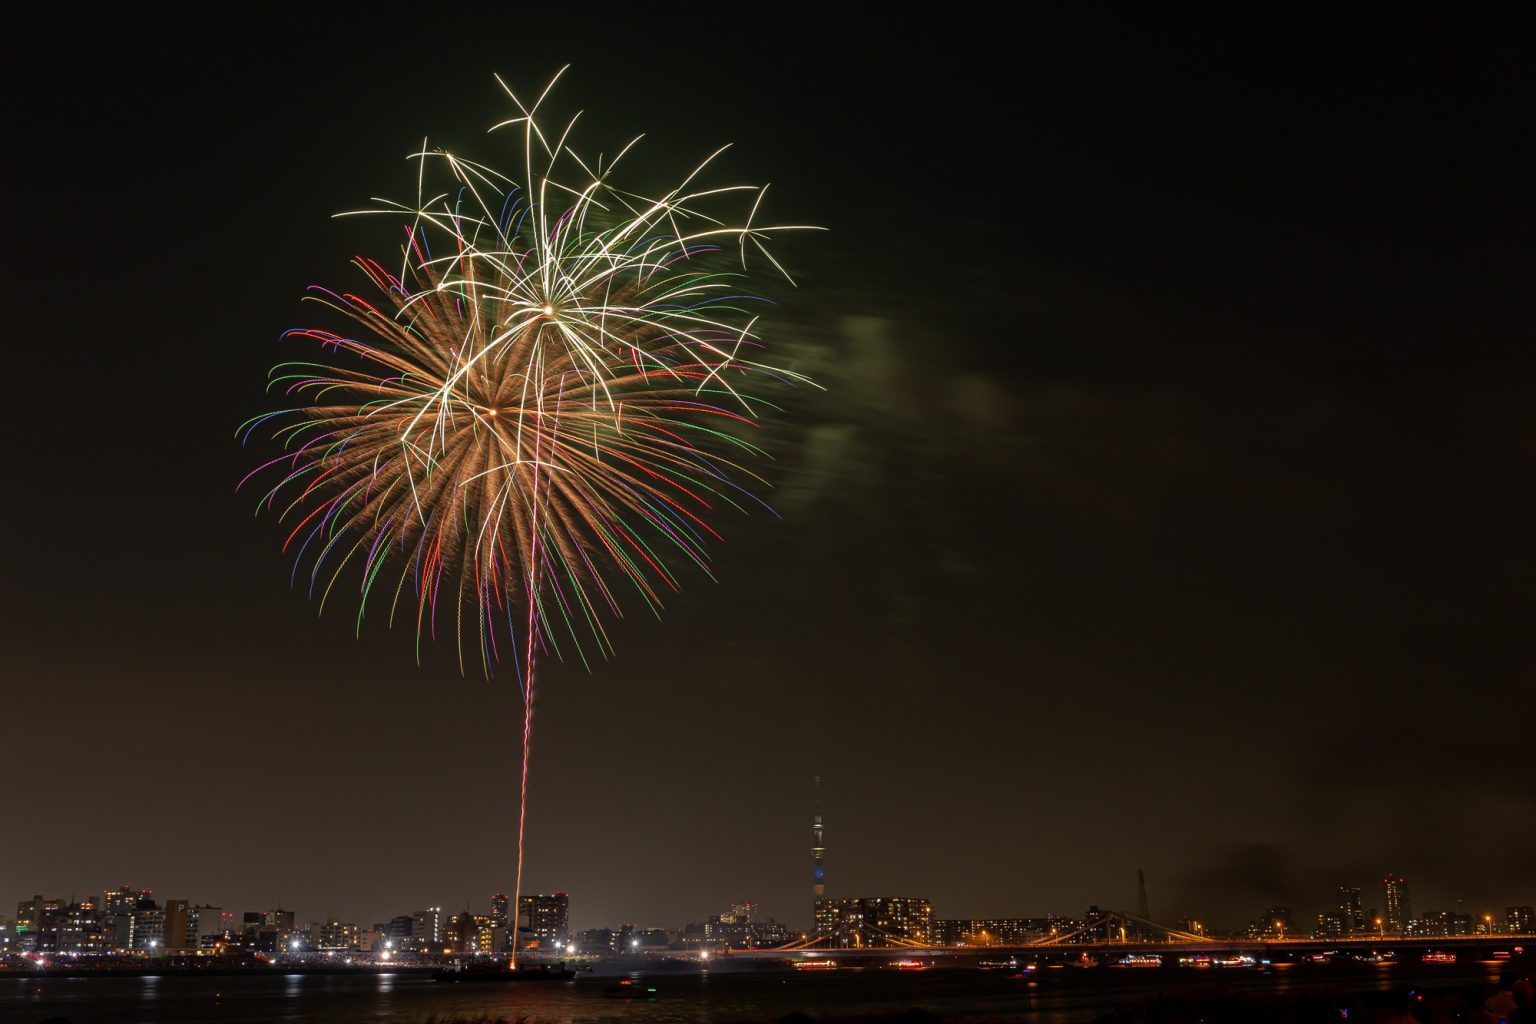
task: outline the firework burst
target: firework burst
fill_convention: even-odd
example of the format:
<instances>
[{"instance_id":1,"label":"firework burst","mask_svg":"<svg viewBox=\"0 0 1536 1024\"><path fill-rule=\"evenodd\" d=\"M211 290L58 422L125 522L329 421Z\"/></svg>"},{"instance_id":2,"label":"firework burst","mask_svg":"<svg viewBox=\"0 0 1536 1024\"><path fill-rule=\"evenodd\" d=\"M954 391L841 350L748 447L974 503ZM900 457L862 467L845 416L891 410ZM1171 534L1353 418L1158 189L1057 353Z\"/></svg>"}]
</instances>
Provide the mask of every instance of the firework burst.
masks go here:
<instances>
[{"instance_id":1,"label":"firework burst","mask_svg":"<svg viewBox=\"0 0 1536 1024\"><path fill-rule=\"evenodd\" d=\"M754 224L766 188L694 186L716 152L671 191L651 199L617 187L614 173L635 142L607 164L586 162L567 145L575 119L548 133L537 116L549 88L531 105L512 97L520 115L491 129L520 139L521 173L514 177L425 145L416 154L418 193L413 205L382 201L368 213L398 217L403 228L398 270L362 256L355 261L372 286L372 297L314 287L309 295L352 323L347 334L311 327L286 335L318 344L316 358L278 364L270 379L295 404L242 425L242 440L269 426L285 450L246 478L275 477L259 503L292 525L283 544L323 609L336 591L355 588L358 628L368 607L386 605L389 622L408 617L420 638L453 633L461 672L470 661L488 675L509 660L519 680L523 704L523 765L519 821L518 892L520 888L535 659L543 652L612 653L603 623L628 599L655 611L679 583L674 566L688 563L706 572L712 520L721 506L747 508L760 481L741 461L763 453L751 438L768 403L761 393L806 378L759 361L758 299L743 289L749 256L761 256L783 273L764 243L771 233L803 227ZM429 193L428 181L447 172L444 191ZM733 221L718 208L734 203L746 216Z\"/></svg>"}]
</instances>

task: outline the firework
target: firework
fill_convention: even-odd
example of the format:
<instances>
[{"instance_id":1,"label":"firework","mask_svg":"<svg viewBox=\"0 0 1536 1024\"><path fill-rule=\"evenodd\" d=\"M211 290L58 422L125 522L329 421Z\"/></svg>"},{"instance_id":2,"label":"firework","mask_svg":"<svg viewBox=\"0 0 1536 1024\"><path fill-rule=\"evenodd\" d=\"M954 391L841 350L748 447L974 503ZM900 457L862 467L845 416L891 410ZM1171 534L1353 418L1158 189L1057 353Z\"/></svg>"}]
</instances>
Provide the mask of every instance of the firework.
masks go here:
<instances>
[{"instance_id":1,"label":"firework","mask_svg":"<svg viewBox=\"0 0 1536 1024\"><path fill-rule=\"evenodd\" d=\"M583 663L612 651L603 623L629 601L656 611L679 582L675 566L690 564L706 573L712 520L722 506L746 509L762 481L741 463L763 452L752 436L769 404L763 393L806 378L760 361L759 299L743 289L749 257L759 256L783 273L764 243L771 233L803 227L754 224L766 188L694 186L717 153L659 198L620 189L614 172L635 143L608 164L583 160L568 144L575 119L551 134L537 116L549 88L528 105L506 90L520 113L491 131L516 134L521 165L515 177L424 145L415 155L418 195L412 205L382 201L366 213L397 218L402 227L399 264L357 258L372 295L312 288L309 296L351 322L348 333L309 327L286 335L318 345L314 358L278 364L270 381L295 404L242 425L242 440L269 426L285 452L250 474L271 481L259 504L292 525L283 544L323 611L334 592L355 590L358 628L369 606L385 606L390 624L406 617L420 639L452 632L462 673L470 660L488 675L509 661L519 681L524 712L517 893L520 889L536 657L572 649ZM431 192L427 181L447 174L443 191ZM746 215L732 221L719 207L733 205Z\"/></svg>"}]
</instances>

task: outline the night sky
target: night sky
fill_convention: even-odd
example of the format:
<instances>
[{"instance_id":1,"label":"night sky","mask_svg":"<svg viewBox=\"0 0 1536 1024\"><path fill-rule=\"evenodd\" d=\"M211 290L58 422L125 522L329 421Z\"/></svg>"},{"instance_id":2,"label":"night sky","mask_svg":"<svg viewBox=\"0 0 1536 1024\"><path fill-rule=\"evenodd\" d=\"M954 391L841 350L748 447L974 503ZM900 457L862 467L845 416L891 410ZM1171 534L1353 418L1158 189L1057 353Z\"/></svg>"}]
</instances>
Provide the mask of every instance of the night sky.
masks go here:
<instances>
[{"instance_id":1,"label":"night sky","mask_svg":"<svg viewBox=\"0 0 1536 1024\"><path fill-rule=\"evenodd\" d=\"M749 896L780 921L809 925L812 776L823 775L829 893L927 895L941 917L1079 914L1088 903L1133 909L1141 866L1155 917L1239 925L1277 902L1313 916L1345 882L1376 906L1387 870L1409 877L1415 908L1484 912L1536 901L1536 786L1532 786L1533 467L1531 67L1522 24L1395 13L1376 20L1145 20L1087 7L1074 23L806 21L766 9L739 23L662 8L641 15L334 20L294 15L241 28L65 18L8 33L6 410L0 634L6 821L0 843L0 915L32 893L79 897L124 883L239 911L276 906L368 924L427 905L481 910L513 880L517 694L512 678L460 677L451 644L429 645L418 668L410 629L326 611L289 586L280 526L233 486L268 450L236 444L237 424L267 407L266 368L301 350L278 334L317 322L305 285L362 286L351 256L395 257L394 243L331 214L415 189L406 156L423 138L496 164L489 124L512 115L491 74L530 94L568 62L556 107L584 111L578 148L607 154L646 131L631 166L665 184L723 142L735 142L714 181L769 181L772 218L829 227L778 249L802 287L777 286L768 332L779 353L829 388L796 396L775 431L773 516L722 517L716 584L693 572L659 623L637 608L613 630L619 656L591 672L546 660L536 720L527 889L571 891L573 925L683 925Z\"/></svg>"}]
</instances>

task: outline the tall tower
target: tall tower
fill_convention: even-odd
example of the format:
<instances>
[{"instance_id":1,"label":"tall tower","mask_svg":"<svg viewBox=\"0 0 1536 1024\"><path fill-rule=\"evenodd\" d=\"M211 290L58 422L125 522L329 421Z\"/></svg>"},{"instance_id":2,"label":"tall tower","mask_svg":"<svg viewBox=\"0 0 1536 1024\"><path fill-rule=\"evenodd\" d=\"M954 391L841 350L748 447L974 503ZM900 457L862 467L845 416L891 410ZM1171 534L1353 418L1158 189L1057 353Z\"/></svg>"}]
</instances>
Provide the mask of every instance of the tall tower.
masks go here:
<instances>
[{"instance_id":1,"label":"tall tower","mask_svg":"<svg viewBox=\"0 0 1536 1024\"><path fill-rule=\"evenodd\" d=\"M1150 920L1150 913L1146 889L1144 870L1138 867L1138 879L1137 916L1145 920Z\"/></svg>"},{"instance_id":2,"label":"tall tower","mask_svg":"<svg viewBox=\"0 0 1536 1024\"><path fill-rule=\"evenodd\" d=\"M824 847L824 833L820 802L821 780L819 774L815 779L815 811L813 821L813 843L812 850L813 872L813 894L815 901L825 898Z\"/></svg>"},{"instance_id":3,"label":"tall tower","mask_svg":"<svg viewBox=\"0 0 1536 1024\"><path fill-rule=\"evenodd\" d=\"M1384 880L1383 887L1385 927L1388 933L1401 935L1406 932L1408 924L1412 919L1411 901L1408 883L1402 875L1395 878L1389 873Z\"/></svg>"}]
</instances>

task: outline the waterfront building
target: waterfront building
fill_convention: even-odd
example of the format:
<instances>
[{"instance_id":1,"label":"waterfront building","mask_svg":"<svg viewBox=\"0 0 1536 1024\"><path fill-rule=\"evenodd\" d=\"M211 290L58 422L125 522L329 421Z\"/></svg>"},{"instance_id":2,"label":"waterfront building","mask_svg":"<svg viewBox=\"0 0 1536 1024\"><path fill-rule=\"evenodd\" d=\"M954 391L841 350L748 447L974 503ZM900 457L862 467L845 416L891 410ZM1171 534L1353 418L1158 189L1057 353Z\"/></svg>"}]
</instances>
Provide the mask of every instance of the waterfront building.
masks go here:
<instances>
[{"instance_id":1,"label":"waterfront building","mask_svg":"<svg viewBox=\"0 0 1536 1024\"><path fill-rule=\"evenodd\" d=\"M467 952L487 953L501 952L508 948L507 929L503 926L497 925L491 915L472 914L470 918L470 939Z\"/></svg>"},{"instance_id":2,"label":"waterfront building","mask_svg":"<svg viewBox=\"0 0 1536 1024\"><path fill-rule=\"evenodd\" d=\"M151 952L162 951L165 945L164 938L165 912L154 899L147 895L142 895L136 903L132 915L132 934L130 948L137 951Z\"/></svg>"},{"instance_id":3,"label":"waterfront building","mask_svg":"<svg viewBox=\"0 0 1536 1024\"><path fill-rule=\"evenodd\" d=\"M711 916L703 926L689 925L682 938L686 945L726 946L732 948L764 948L782 945L788 942L792 935L788 927L770 918L763 921L757 920L758 905L750 901L732 905L727 912Z\"/></svg>"},{"instance_id":4,"label":"waterfront building","mask_svg":"<svg viewBox=\"0 0 1536 1024\"><path fill-rule=\"evenodd\" d=\"M1345 930L1342 934L1348 935L1359 934L1368 930L1362 904L1360 887L1339 885L1337 889L1337 908L1344 921Z\"/></svg>"},{"instance_id":5,"label":"waterfront building","mask_svg":"<svg viewBox=\"0 0 1536 1024\"><path fill-rule=\"evenodd\" d=\"M898 945L904 942L931 943L933 931L933 914L930 902L926 899L909 897L845 897L817 899L814 906L816 933L827 938L832 946L847 948Z\"/></svg>"},{"instance_id":6,"label":"waterfront building","mask_svg":"<svg viewBox=\"0 0 1536 1024\"><path fill-rule=\"evenodd\" d=\"M1291 908L1282 906L1271 906L1258 919L1250 923L1247 934L1251 938L1278 939L1300 937L1301 934L1296 927Z\"/></svg>"},{"instance_id":7,"label":"waterfront building","mask_svg":"<svg viewBox=\"0 0 1536 1024\"><path fill-rule=\"evenodd\" d=\"M1389 874L1383 881L1384 926L1386 933L1400 935L1406 933L1408 924L1413 918L1409 886L1405 878Z\"/></svg>"},{"instance_id":8,"label":"waterfront building","mask_svg":"<svg viewBox=\"0 0 1536 1024\"><path fill-rule=\"evenodd\" d=\"M1023 945L1049 935L1052 927L1057 925L1057 918L1014 918L1010 919L944 919L933 921L933 942L937 945L949 947L982 946L1014 946Z\"/></svg>"},{"instance_id":9,"label":"waterfront building","mask_svg":"<svg viewBox=\"0 0 1536 1024\"><path fill-rule=\"evenodd\" d=\"M616 936L613 930L606 928L593 928L576 933L575 940L577 951L583 954L601 955L617 951Z\"/></svg>"},{"instance_id":10,"label":"waterfront building","mask_svg":"<svg viewBox=\"0 0 1536 1024\"><path fill-rule=\"evenodd\" d=\"M233 913L211 905L196 905L188 909L189 942L199 948L212 948L217 944L227 941L233 934Z\"/></svg>"},{"instance_id":11,"label":"waterfront building","mask_svg":"<svg viewBox=\"0 0 1536 1024\"><path fill-rule=\"evenodd\" d=\"M151 890L133 890L130 886L124 885L115 890L104 891L99 910L107 935L107 948L124 951L138 949L149 949L148 942L151 938L157 940L162 936L141 934L142 927L154 923L149 908L155 905ZM143 923L140 922L140 903L146 904Z\"/></svg>"},{"instance_id":12,"label":"waterfront building","mask_svg":"<svg viewBox=\"0 0 1536 1024\"><path fill-rule=\"evenodd\" d=\"M508 923L509 898L505 893L496 892L491 899L491 917L495 924L503 928L507 927Z\"/></svg>"},{"instance_id":13,"label":"waterfront building","mask_svg":"<svg viewBox=\"0 0 1536 1024\"><path fill-rule=\"evenodd\" d=\"M520 897L517 920L519 945L534 941L540 949L560 948L565 944L568 933L569 895L563 891L551 894L534 894Z\"/></svg>"},{"instance_id":14,"label":"waterfront building","mask_svg":"<svg viewBox=\"0 0 1536 1024\"><path fill-rule=\"evenodd\" d=\"M57 950L59 928L68 908L64 900L46 898L35 894L32 899L18 902L16 928L18 951L52 952Z\"/></svg>"},{"instance_id":15,"label":"waterfront building","mask_svg":"<svg viewBox=\"0 0 1536 1024\"><path fill-rule=\"evenodd\" d=\"M102 914L106 916L132 915L141 899L152 899L152 890L134 890L126 884L117 889L104 892L100 908Z\"/></svg>"},{"instance_id":16,"label":"waterfront building","mask_svg":"<svg viewBox=\"0 0 1536 1024\"><path fill-rule=\"evenodd\" d=\"M1317 926L1313 937L1322 938L1341 938L1352 934L1350 920L1343 911L1330 911L1318 915Z\"/></svg>"},{"instance_id":17,"label":"waterfront building","mask_svg":"<svg viewBox=\"0 0 1536 1024\"><path fill-rule=\"evenodd\" d=\"M167 899L164 908L164 945L167 950L182 950L196 946L195 933L192 924L189 901L182 899Z\"/></svg>"},{"instance_id":18,"label":"waterfront building","mask_svg":"<svg viewBox=\"0 0 1536 1024\"><path fill-rule=\"evenodd\" d=\"M319 927L317 935L311 928L316 941L317 948L323 951L340 951L357 949L361 941L361 928L355 924L341 922L335 911L329 911L324 924Z\"/></svg>"},{"instance_id":19,"label":"waterfront building","mask_svg":"<svg viewBox=\"0 0 1536 1024\"><path fill-rule=\"evenodd\" d=\"M98 954L108 951L106 930L94 902L87 900L79 903L70 904L59 918L58 935L55 947L59 952L77 954Z\"/></svg>"},{"instance_id":20,"label":"waterfront building","mask_svg":"<svg viewBox=\"0 0 1536 1024\"><path fill-rule=\"evenodd\" d=\"M411 934L413 945L420 949L434 949L442 947L442 913L440 907L432 907L422 910L415 911L412 916Z\"/></svg>"},{"instance_id":21,"label":"waterfront building","mask_svg":"<svg viewBox=\"0 0 1536 1024\"><path fill-rule=\"evenodd\" d=\"M1505 919L1505 931L1511 934L1525 935L1536 932L1536 908L1529 906L1511 906L1506 908Z\"/></svg>"},{"instance_id":22,"label":"waterfront building","mask_svg":"<svg viewBox=\"0 0 1536 1024\"><path fill-rule=\"evenodd\" d=\"M1472 920L1469 914L1444 911L1426 911L1409 923L1405 933L1418 937L1446 937L1472 934Z\"/></svg>"}]
</instances>

